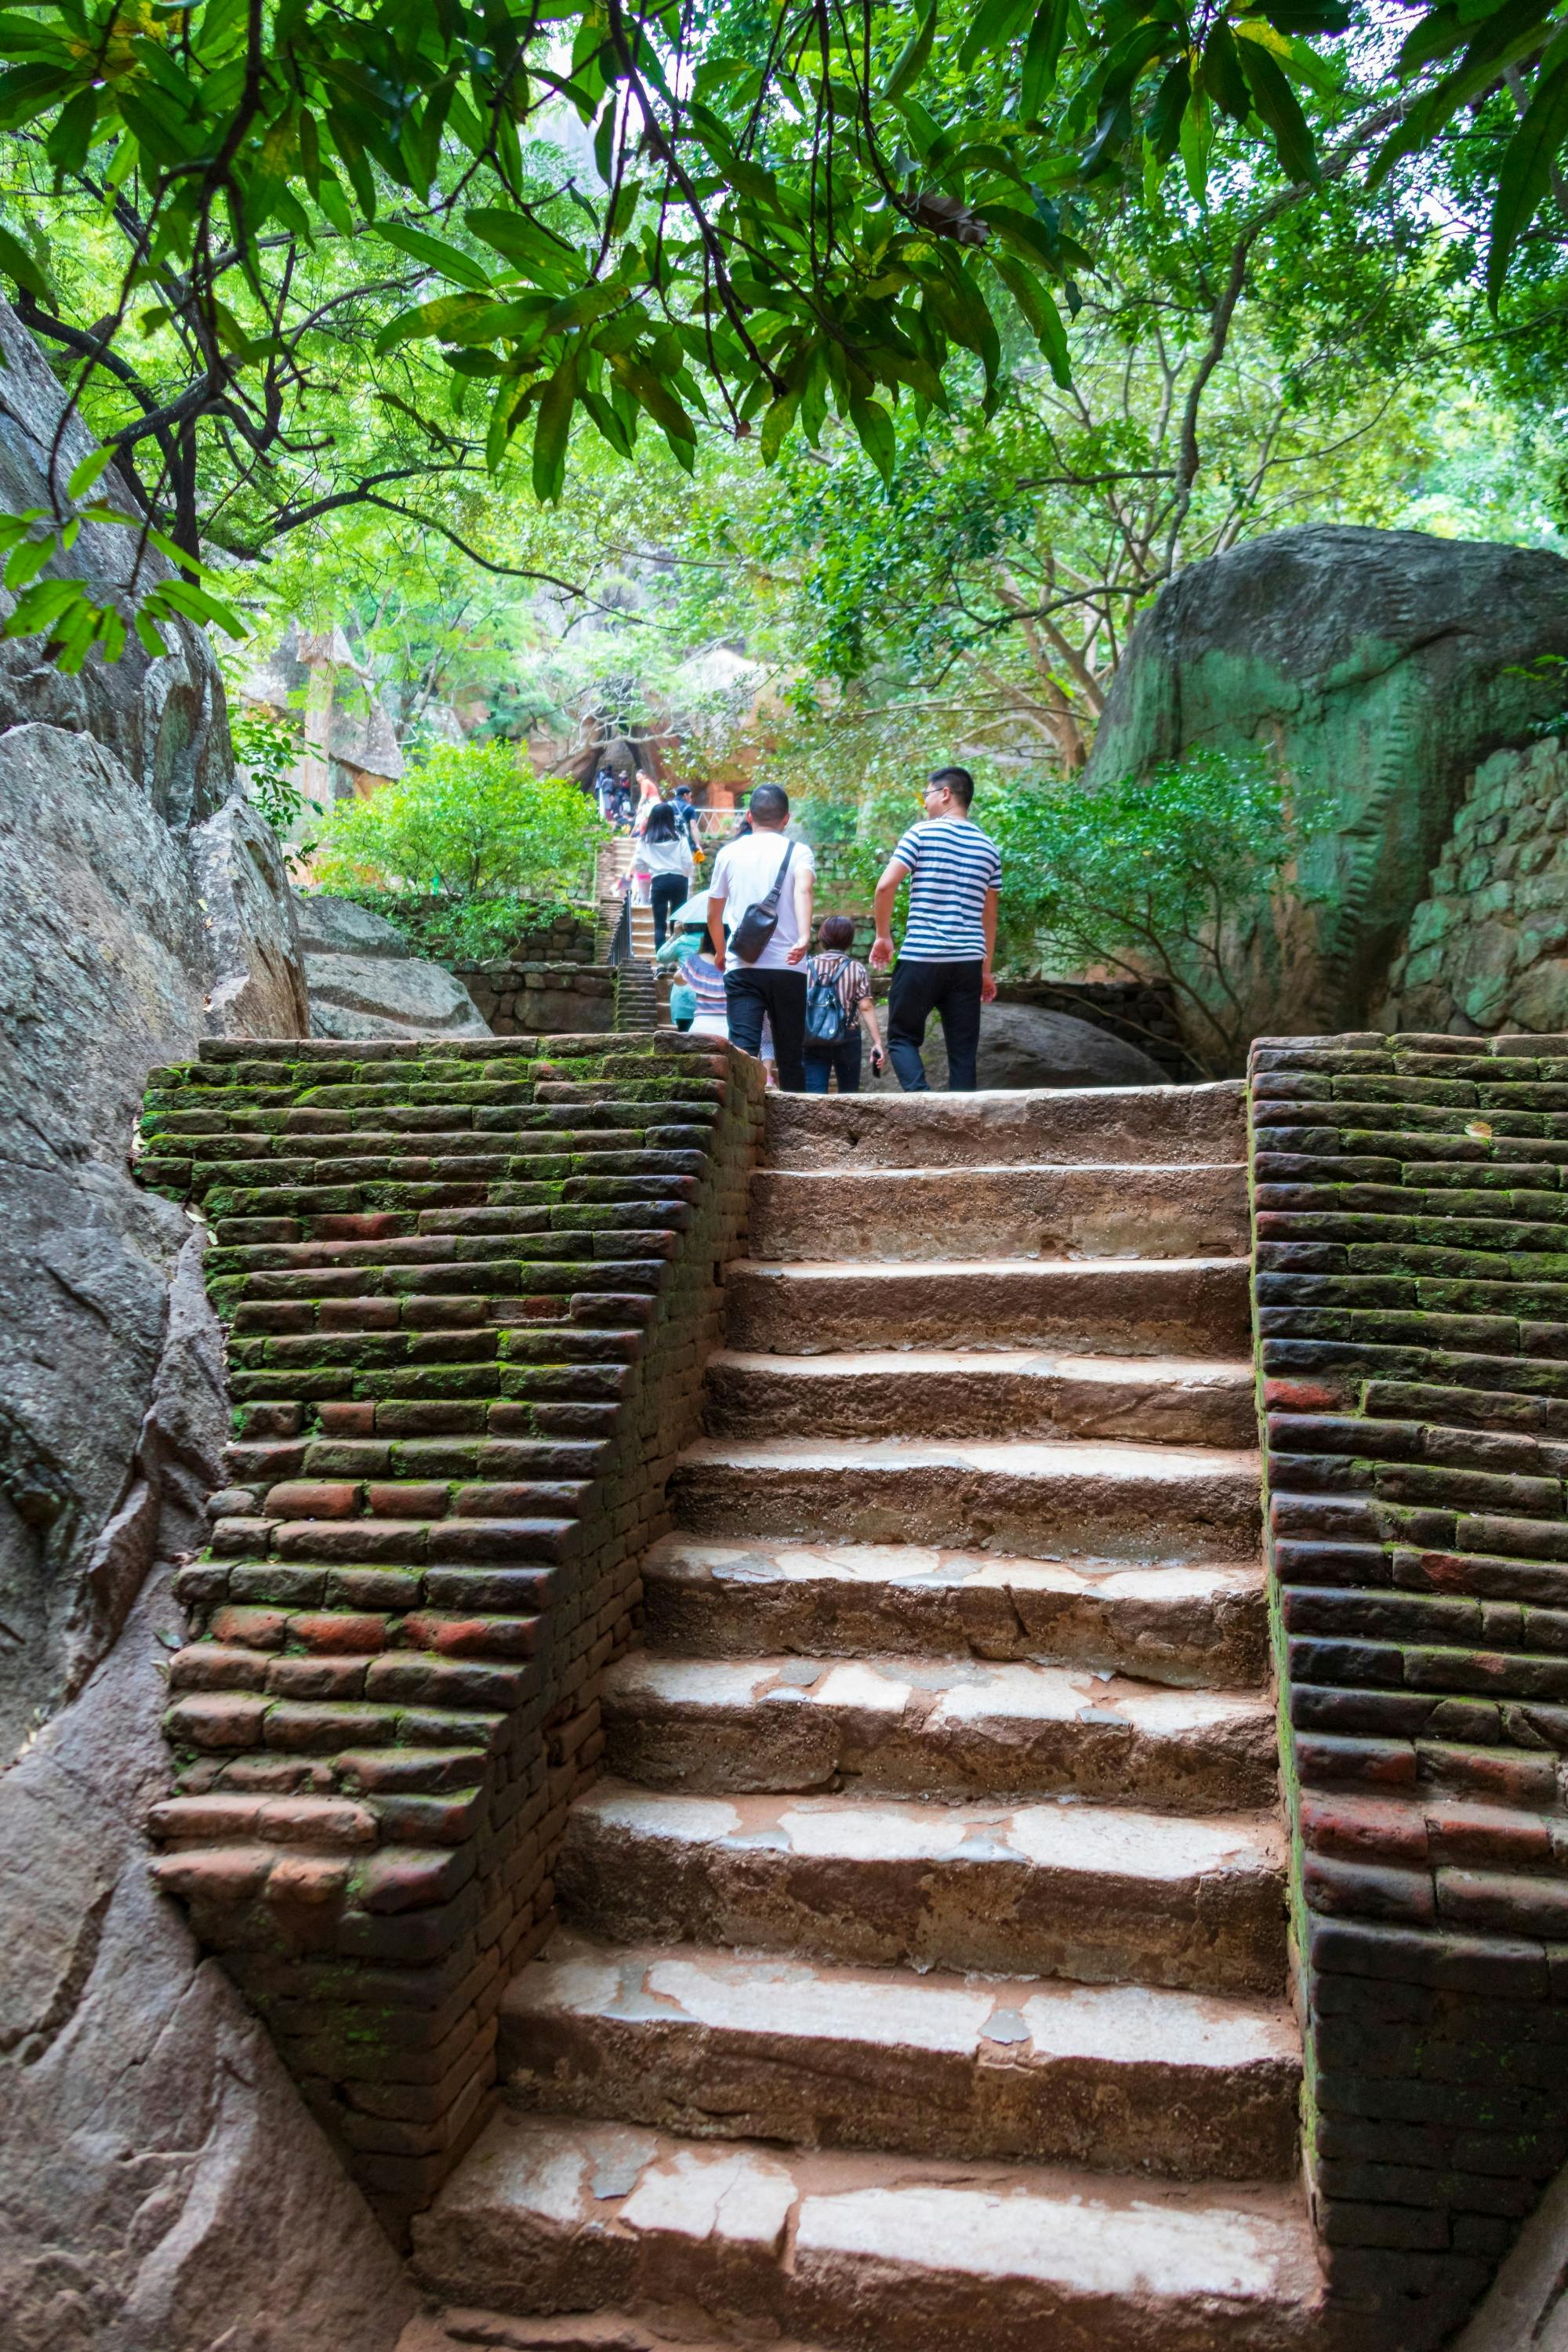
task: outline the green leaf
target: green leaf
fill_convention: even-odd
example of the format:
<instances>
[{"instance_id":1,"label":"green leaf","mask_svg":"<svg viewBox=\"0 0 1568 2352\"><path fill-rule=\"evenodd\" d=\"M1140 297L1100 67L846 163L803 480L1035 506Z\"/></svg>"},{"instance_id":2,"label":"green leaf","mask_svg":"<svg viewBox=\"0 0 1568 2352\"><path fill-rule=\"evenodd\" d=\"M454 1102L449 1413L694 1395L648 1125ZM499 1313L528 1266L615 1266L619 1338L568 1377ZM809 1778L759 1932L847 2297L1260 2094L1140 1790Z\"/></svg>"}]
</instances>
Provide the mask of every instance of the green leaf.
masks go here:
<instances>
[{"instance_id":1,"label":"green leaf","mask_svg":"<svg viewBox=\"0 0 1568 2352\"><path fill-rule=\"evenodd\" d=\"M100 96L99 89L90 86L78 91L62 110L46 141L46 151L56 171L68 176L80 171L89 154L98 117Z\"/></svg>"},{"instance_id":2,"label":"green leaf","mask_svg":"<svg viewBox=\"0 0 1568 2352\"><path fill-rule=\"evenodd\" d=\"M92 451L79 462L68 479L66 495L74 501L84 498L98 481L113 459L115 453L111 446L105 446Z\"/></svg>"},{"instance_id":3,"label":"green leaf","mask_svg":"<svg viewBox=\"0 0 1568 2352\"><path fill-rule=\"evenodd\" d=\"M1187 58L1180 58L1170 67L1161 84L1148 119L1145 136L1158 163L1168 164L1177 150L1182 131L1183 121L1191 94L1191 76Z\"/></svg>"},{"instance_id":4,"label":"green leaf","mask_svg":"<svg viewBox=\"0 0 1568 2352\"><path fill-rule=\"evenodd\" d=\"M578 395L587 414L601 436L619 457L629 459L633 453L633 446L621 420L609 402L590 387L584 386Z\"/></svg>"},{"instance_id":5,"label":"green leaf","mask_svg":"<svg viewBox=\"0 0 1568 2352\"><path fill-rule=\"evenodd\" d=\"M1295 184L1316 184L1320 175L1314 142L1297 98L1275 58L1259 41L1243 37L1236 44L1259 115L1271 131L1281 164Z\"/></svg>"},{"instance_id":6,"label":"green leaf","mask_svg":"<svg viewBox=\"0 0 1568 2352\"><path fill-rule=\"evenodd\" d=\"M1202 83L1215 102L1238 124L1246 124L1252 111L1252 93L1242 69L1237 44L1227 23L1221 17L1213 23L1203 51L1201 71Z\"/></svg>"},{"instance_id":7,"label":"green leaf","mask_svg":"<svg viewBox=\"0 0 1568 2352\"><path fill-rule=\"evenodd\" d=\"M542 227L522 213L500 207L473 207L464 213L465 223L475 235L507 257L537 273L549 272L558 278L561 270L577 258L574 248L564 240Z\"/></svg>"},{"instance_id":8,"label":"green leaf","mask_svg":"<svg viewBox=\"0 0 1568 2352\"><path fill-rule=\"evenodd\" d=\"M1179 144L1188 189L1194 202L1201 204L1206 194L1209 160L1213 143L1213 113L1206 91L1194 87L1182 120Z\"/></svg>"},{"instance_id":9,"label":"green leaf","mask_svg":"<svg viewBox=\"0 0 1568 2352\"><path fill-rule=\"evenodd\" d=\"M931 5L893 68L882 94L889 102L895 102L908 91L923 70L931 55L938 23L940 0L931 0Z\"/></svg>"},{"instance_id":10,"label":"green leaf","mask_svg":"<svg viewBox=\"0 0 1568 2352\"><path fill-rule=\"evenodd\" d=\"M13 551L5 562L3 574L5 586L16 594L30 585L45 567L54 551L53 535L42 539L26 541Z\"/></svg>"},{"instance_id":11,"label":"green leaf","mask_svg":"<svg viewBox=\"0 0 1568 2352\"><path fill-rule=\"evenodd\" d=\"M1070 385L1071 376L1066 332L1055 303L1047 289L1010 257L998 254L990 257L994 269L1014 297L1034 333L1057 383L1064 389Z\"/></svg>"},{"instance_id":12,"label":"green leaf","mask_svg":"<svg viewBox=\"0 0 1568 2352\"><path fill-rule=\"evenodd\" d=\"M1504 152L1491 218L1487 268L1488 299L1495 313L1511 257L1549 188L1552 165L1568 140L1568 57L1548 70L1553 53L1563 47L1561 36L1546 55L1528 107Z\"/></svg>"},{"instance_id":13,"label":"green leaf","mask_svg":"<svg viewBox=\"0 0 1568 2352\"><path fill-rule=\"evenodd\" d=\"M385 354L402 343L414 339L451 334L461 324L481 315L473 295L466 293L427 300L400 314L381 330L373 347L378 354Z\"/></svg>"},{"instance_id":14,"label":"green leaf","mask_svg":"<svg viewBox=\"0 0 1568 2352\"><path fill-rule=\"evenodd\" d=\"M578 361L576 352L571 352L545 384L540 398L532 450L532 485L536 498L544 505L557 504L563 490L566 457L576 392Z\"/></svg>"},{"instance_id":15,"label":"green leaf","mask_svg":"<svg viewBox=\"0 0 1568 2352\"><path fill-rule=\"evenodd\" d=\"M0 227L0 271L13 279L15 283L37 299L53 302L54 297L48 278L26 247L9 230Z\"/></svg>"},{"instance_id":16,"label":"green leaf","mask_svg":"<svg viewBox=\"0 0 1568 2352\"><path fill-rule=\"evenodd\" d=\"M801 403L801 392L790 389L774 400L766 412L760 433L760 450L764 464L772 465L777 457Z\"/></svg>"},{"instance_id":17,"label":"green leaf","mask_svg":"<svg viewBox=\"0 0 1568 2352\"><path fill-rule=\"evenodd\" d=\"M849 405L850 421L862 445L886 483L890 483L896 461L897 446L894 421L887 408L876 399L853 397Z\"/></svg>"},{"instance_id":18,"label":"green leaf","mask_svg":"<svg viewBox=\"0 0 1568 2352\"><path fill-rule=\"evenodd\" d=\"M40 634L52 628L63 614L88 595L82 580L55 580L38 581L24 590L0 632L7 639Z\"/></svg>"},{"instance_id":19,"label":"green leaf","mask_svg":"<svg viewBox=\"0 0 1568 2352\"><path fill-rule=\"evenodd\" d=\"M481 264L460 248L416 227L400 223L380 223L374 233L386 244L472 290L488 293L491 290L491 280Z\"/></svg>"},{"instance_id":20,"label":"green leaf","mask_svg":"<svg viewBox=\"0 0 1568 2352\"><path fill-rule=\"evenodd\" d=\"M1014 38L1032 15L1035 0L983 0L961 48L959 58L960 69L968 70L981 58L1005 47Z\"/></svg>"},{"instance_id":21,"label":"green leaf","mask_svg":"<svg viewBox=\"0 0 1568 2352\"><path fill-rule=\"evenodd\" d=\"M1055 86L1068 26L1069 0L1043 0L1034 21L1026 46L1020 87L1019 112L1026 121L1037 118L1047 93Z\"/></svg>"}]
</instances>

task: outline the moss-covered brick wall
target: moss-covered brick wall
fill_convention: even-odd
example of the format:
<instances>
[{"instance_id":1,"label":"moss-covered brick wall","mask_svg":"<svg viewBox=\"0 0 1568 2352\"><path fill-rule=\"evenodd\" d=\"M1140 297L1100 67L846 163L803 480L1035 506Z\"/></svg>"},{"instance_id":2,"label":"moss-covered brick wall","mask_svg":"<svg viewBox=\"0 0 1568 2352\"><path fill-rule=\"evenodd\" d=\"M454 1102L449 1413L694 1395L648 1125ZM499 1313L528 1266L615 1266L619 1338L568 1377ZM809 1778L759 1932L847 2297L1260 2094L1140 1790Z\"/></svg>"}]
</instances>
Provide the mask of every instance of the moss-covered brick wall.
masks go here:
<instances>
[{"instance_id":1,"label":"moss-covered brick wall","mask_svg":"<svg viewBox=\"0 0 1568 2352\"><path fill-rule=\"evenodd\" d=\"M1568 1750L1568 1036L1363 1035L1259 1041L1250 1061L1257 1319L1264 1409L1270 1559L1292 1822L1297 1980L1308 2051L1306 2147L1314 2203L1336 2296L1364 2344L1412 2352L1440 2342L1481 2288L1568 2147L1568 1811L1563 1801Z\"/></svg>"},{"instance_id":2,"label":"moss-covered brick wall","mask_svg":"<svg viewBox=\"0 0 1568 2352\"><path fill-rule=\"evenodd\" d=\"M142 1178L211 1220L208 1288L226 1326L236 1434L205 1554L177 1577L192 1634L170 1663L167 1731L176 1765L174 1794L154 1811L158 1875L266 2019L311 2105L395 2231L427 2198L484 2120L493 2095L496 2015L506 1981L550 1930L552 1863L569 1802L595 1771L598 1675L633 1634L640 1552L666 1529L665 1480L696 1424L702 1365L718 1337L722 1265L737 1248L762 1117L759 1066L669 1030L632 1039L584 1035L434 1043L206 1043L198 1062L154 1073L143 1124Z\"/></svg>"}]
</instances>

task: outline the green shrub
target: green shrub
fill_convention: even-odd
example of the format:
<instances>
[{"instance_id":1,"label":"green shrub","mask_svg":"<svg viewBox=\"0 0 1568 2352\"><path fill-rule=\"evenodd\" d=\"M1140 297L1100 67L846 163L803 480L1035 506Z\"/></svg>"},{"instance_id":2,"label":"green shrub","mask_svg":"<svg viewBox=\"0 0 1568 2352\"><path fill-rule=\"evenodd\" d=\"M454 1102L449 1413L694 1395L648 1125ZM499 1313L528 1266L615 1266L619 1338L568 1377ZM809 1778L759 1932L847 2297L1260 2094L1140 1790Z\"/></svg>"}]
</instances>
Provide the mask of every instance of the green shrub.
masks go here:
<instances>
[{"instance_id":1,"label":"green shrub","mask_svg":"<svg viewBox=\"0 0 1568 2352\"><path fill-rule=\"evenodd\" d=\"M1089 792L1073 781L994 788L976 807L975 816L997 840L1004 857L1000 948L1004 961L1076 977L1099 967L1124 976L1163 979L1175 995L1189 1051L1209 1075L1226 1076L1242 1066L1248 1037L1248 976L1268 921L1268 902L1285 887L1301 904L1318 896L1292 871L1312 824L1312 812L1300 793L1292 803L1263 760L1200 750L1142 778L1127 777Z\"/></svg>"},{"instance_id":2,"label":"green shrub","mask_svg":"<svg viewBox=\"0 0 1568 2352\"><path fill-rule=\"evenodd\" d=\"M478 908L496 900L554 903L591 898L595 850L609 835L589 797L567 779L533 779L522 755L511 744L490 742L433 746L399 782L386 783L370 796L334 803L325 820L313 877L323 888L353 894L373 891L407 891L450 903L454 917L466 908L483 930Z\"/></svg>"},{"instance_id":3,"label":"green shrub","mask_svg":"<svg viewBox=\"0 0 1568 2352\"><path fill-rule=\"evenodd\" d=\"M390 922L404 937L414 952L447 964L512 960L531 938L562 917L592 921L592 912L580 902L542 902L509 895L468 899L334 885L334 895L347 897Z\"/></svg>"}]
</instances>

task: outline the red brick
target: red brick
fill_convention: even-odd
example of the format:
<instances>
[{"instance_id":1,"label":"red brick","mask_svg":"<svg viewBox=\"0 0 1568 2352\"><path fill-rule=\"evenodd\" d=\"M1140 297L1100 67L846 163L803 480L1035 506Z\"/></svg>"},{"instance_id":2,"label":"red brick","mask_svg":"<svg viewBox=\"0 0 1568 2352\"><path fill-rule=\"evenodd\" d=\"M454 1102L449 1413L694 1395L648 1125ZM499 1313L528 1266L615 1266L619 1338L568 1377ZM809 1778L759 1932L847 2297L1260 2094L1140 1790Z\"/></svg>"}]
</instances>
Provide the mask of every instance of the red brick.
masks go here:
<instances>
[{"instance_id":1,"label":"red brick","mask_svg":"<svg viewBox=\"0 0 1568 2352\"><path fill-rule=\"evenodd\" d=\"M360 1489L356 1485L343 1482L298 1480L281 1483L269 1490L264 1505L268 1517L281 1520L321 1519L342 1519L352 1516L359 1504Z\"/></svg>"}]
</instances>

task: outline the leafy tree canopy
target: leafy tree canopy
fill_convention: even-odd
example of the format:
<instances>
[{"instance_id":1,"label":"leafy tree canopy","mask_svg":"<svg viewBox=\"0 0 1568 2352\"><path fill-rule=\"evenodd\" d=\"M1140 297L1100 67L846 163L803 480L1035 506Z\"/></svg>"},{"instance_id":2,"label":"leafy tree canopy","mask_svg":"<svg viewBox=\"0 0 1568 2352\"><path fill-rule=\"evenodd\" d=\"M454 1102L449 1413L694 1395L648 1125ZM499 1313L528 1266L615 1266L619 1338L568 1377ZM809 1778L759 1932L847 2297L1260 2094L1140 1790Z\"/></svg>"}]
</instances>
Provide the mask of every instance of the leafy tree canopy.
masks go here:
<instances>
[{"instance_id":1,"label":"leafy tree canopy","mask_svg":"<svg viewBox=\"0 0 1568 2352\"><path fill-rule=\"evenodd\" d=\"M1216 167L1237 164L1257 194L1209 311L1227 322L1271 221L1349 174L1392 180L1491 107L1491 137L1475 163L1489 214L1487 271L1495 302L1547 196L1568 122L1568 15L1549 0L1472 0L1415 10L1402 45L1369 0L1006 0L896 9L871 0L679 0L633 12L620 0L437 0L427 8L379 0L58 0L0 7L0 123L25 158L0 255L27 320L74 362L74 391L141 493L140 527L162 531L190 574L202 551L253 553L303 519L369 500L398 511L435 487L434 527L462 536L461 499L519 448L539 499L560 499L575 422L624 459L650 428L689 467L707 420L777 457L797 436L814 446L834 412L885 480L899 465L900 411L995 414L1025 351L1063 387L1073 374L1067 325L1092 281L1106 208L1157 204L1170 177L1201 208ZM310 397L346 345L370 354L375 384L324 460ZM23 590L93 484L80 470L12 549L9 584ZM61 614L55 579L11 618L15 631L48 624L76 659L109 621ZM48 207L77 206L77 248L55 269Z\"/></svg>"}]
</instances>

